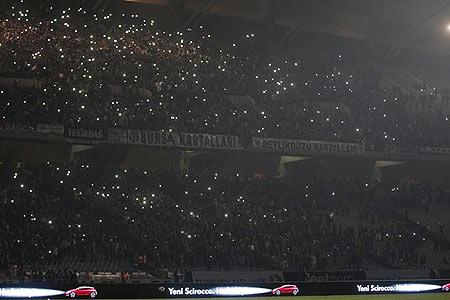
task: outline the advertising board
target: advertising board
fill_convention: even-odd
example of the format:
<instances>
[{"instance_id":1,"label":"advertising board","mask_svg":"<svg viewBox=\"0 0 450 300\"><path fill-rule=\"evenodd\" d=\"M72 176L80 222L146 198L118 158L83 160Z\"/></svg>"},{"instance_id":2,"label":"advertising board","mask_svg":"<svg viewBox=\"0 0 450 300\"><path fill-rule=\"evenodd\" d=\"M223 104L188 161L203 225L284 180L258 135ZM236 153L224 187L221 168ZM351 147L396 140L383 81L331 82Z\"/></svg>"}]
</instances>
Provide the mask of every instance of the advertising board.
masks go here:
<instances>
[{"instance_id":1,"label":"advertising board","mask_svg":"<svg viewBox=\"0 0 450 300\"><path fill-rule=\"evenodd\" d=\"M256 296L260 297L287 296L342 295L371 295L433 293L448 293L450 289L450 280L418 280L416 281L358 281L336 282L298 282L247 284L226 284L214 283L206 284L184 283L123 284L69 285L57 285L48 283L34 284L14 284L0 287L0 298L51 298L55 299L76 298L123 299L176 298L235 297L247 297Z\"/></svg>"}]
</instances>

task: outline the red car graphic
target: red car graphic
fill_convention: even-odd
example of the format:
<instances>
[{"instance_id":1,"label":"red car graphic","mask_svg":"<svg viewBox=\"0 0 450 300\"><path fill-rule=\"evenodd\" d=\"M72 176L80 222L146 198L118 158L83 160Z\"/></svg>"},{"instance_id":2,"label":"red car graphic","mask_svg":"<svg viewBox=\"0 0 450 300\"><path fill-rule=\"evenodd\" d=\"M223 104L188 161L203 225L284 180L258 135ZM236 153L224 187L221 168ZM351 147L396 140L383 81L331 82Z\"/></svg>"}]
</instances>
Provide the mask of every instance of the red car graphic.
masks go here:
<instances>
[{"instance_id":1,"label":"red car graphic","mask_svg":"<svg viewBox=\"0 0 450 300\"><path fill-rule=\"evenodd\" d=\"M94 298L97 296L97 292L95 288L94 287L84 286L80 286L80 287L70 290L65 293L66 297L72 297L70 298L81 297L87 297Z\"/></svg>"},{"instance_id":2,"label":"red car graphic","mask_svg":"<svg viewBox=\"0 0 450 300\"><path fill-rule=\"evenodd\" d=\"M272 294L274 295L278 295L287 294L297 295L299 291L298 287L295 285L283 285L272 290Z\"/></svg>"},{"instance_id":3,"label":"red car graphic","mask_svg":"<svg viewBox=\"0 0 450 300\"><path fill-rule=\"evenodd\" d=\"M448 292L450 291L450 283L447 284L442 286L442 290Z\"/></svg>"}]
</instances>

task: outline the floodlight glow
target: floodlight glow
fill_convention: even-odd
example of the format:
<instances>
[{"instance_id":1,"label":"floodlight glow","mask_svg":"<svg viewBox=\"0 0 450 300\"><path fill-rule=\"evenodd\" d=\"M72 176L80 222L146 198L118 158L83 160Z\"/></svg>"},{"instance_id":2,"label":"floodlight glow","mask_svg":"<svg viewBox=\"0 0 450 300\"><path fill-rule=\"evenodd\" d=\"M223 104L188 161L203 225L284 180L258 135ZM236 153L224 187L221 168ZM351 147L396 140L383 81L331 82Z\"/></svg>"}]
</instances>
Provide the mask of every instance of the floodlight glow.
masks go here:
<instances>
[{"instance_id":1,"label":"floodlight glow","mask_svg":"<svg viewBox=\"0 0 450 300\"><path fill-rule=\"evenodd\" d=\"M227 287L216 287L215 290L215 295L229 296L246 295L252 295L269 293L272 291L271 289L255 287L247 287L233 286L229 286Z\"/></svg>"},{"instance_id":2,"label":"floodlight glow","mask_svg":"<svg viewBox=\"0 0 450 300\"><path fill-rule=\"evenodd\" d=\"M24 298L45 297L49 297L53 296L62 295L66 292L63 291L50 289L32 288L0 288L0 298Z\"/></svg>"},{"instance_id":3,"label":"floodlight glow","mask_svg":"<svg viewBox=\"0 0 450 300\"><path fill-rule=\"evenodd\" d=\"M399 284L395 285L395 290L399 292L420 292L436 290L441 289L441 286L432 284L414 284L410 283L412 284Z\"/></svg>"}]
</instances>

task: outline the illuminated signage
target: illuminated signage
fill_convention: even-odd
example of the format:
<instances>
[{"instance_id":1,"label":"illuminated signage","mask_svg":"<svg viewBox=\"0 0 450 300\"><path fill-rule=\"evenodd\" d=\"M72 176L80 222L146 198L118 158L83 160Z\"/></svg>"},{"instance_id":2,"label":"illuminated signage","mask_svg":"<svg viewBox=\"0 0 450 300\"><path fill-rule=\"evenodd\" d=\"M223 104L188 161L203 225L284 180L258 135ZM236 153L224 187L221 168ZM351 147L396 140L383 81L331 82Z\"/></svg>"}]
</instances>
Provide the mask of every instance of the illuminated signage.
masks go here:
<instances>
[{"instance_id":1,"label":"illuminated signage","mask_svg":"<svg viewBox=\"0 0 450 300\"><path fill-rule=\"evenodd\" d=\"M205 295L228 296L241 296L263 294L270 293L273 291L267 288L253 287L231 286L225 286L209 288L197 288L186 286L184 287L169 287L168 290L170 296L201 296Z\"/></svg>"},{"instance_id":2,"label":"illuminated signage","mask_svg":"<svg viewBox=\"0 0 450 300\"><path fill-rule=\"evenodd\" d=\"M394 293L423 292L432 291L441 289L440 285L431 284L411 283L406 283L404 284L387 285L369 284L359 284L356 286L359 293Z\"/></svg>"},{"instance_id":3,"label":"illuminated signage","mask_svg":"<svg viewBox=\"0 0 450 300\"><path fill-rule=\"evenodd\" d=\"M25 298L46 297L50 297L55 296L62 295L66 292L63 291L50 289L34 288L0 288L0 297L3 298Z\"/></svg>"}]
</instances>

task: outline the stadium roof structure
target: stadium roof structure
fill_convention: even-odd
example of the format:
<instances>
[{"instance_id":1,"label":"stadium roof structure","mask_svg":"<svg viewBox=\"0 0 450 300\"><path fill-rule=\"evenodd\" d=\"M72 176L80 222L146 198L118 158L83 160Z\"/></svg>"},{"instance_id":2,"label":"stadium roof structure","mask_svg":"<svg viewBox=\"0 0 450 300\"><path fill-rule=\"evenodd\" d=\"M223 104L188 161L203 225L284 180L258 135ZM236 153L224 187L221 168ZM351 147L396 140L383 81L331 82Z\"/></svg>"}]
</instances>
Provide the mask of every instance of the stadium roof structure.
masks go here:
<instances>
[{"instance_id":1,"label":"stadium roof structure","mask_svg":"<svg viewBox=\"0 0 450 300\"><path fill-rule=\"evenodd\" d=\"M389 45L389 49L383 55L385 59L396 56L401 49L406 48L442 54L450 54L450 1L446 0L123 0L129 2L138 2L156 5L166 5L171 8L181 7L190 13L191 18L203 14L211 14L236 17L255 21L266 22L285 27L286 31L282 38L287 40L293 39L298 32L303 31L315 32L362 41L376 45Z\"/></svg>"}]
</instances>

